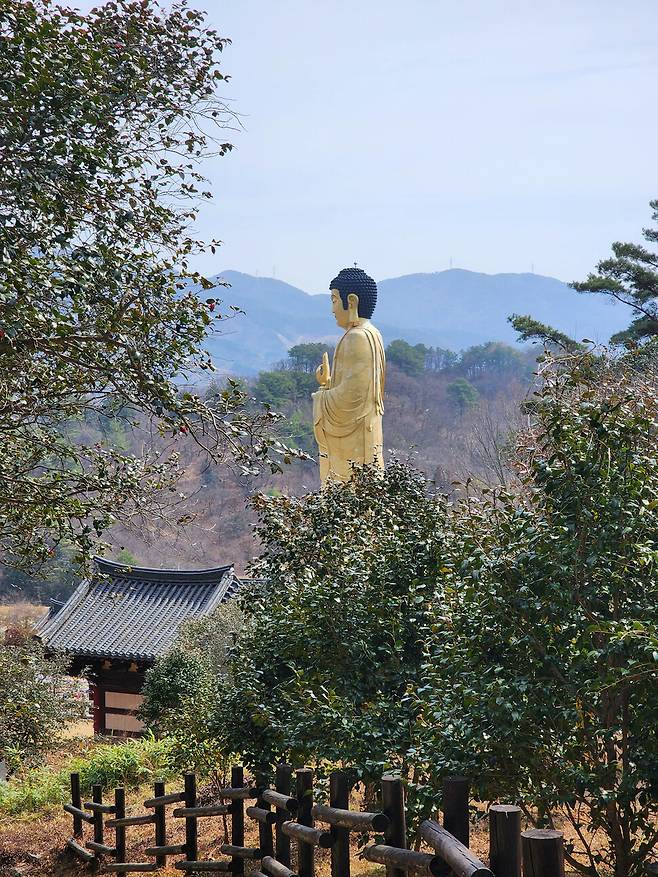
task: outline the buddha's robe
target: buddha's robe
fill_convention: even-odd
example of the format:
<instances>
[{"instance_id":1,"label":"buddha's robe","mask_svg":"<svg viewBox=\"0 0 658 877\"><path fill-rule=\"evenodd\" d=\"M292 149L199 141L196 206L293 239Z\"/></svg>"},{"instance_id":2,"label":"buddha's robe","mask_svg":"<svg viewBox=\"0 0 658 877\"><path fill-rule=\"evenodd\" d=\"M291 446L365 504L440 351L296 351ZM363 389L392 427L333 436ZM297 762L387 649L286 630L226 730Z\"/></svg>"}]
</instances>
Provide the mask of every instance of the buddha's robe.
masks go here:
<instances>
[{"instance_id":1,"label":"buddha's robe","mask_svg":"<svg viewBox=\"0 0 658 877\"><path fill-rule=\"evenodd\" d=\"M351 477L351 463L364 464L374 463L383 468L382 416L384 412L385 355L381 334L368 320L348 329L338 344L334 353L330 386L322 388L313 394L314 412L314 432L319 447L321 480L323 484L329 478L345 481Z\"/></svg>"}]
</instances>

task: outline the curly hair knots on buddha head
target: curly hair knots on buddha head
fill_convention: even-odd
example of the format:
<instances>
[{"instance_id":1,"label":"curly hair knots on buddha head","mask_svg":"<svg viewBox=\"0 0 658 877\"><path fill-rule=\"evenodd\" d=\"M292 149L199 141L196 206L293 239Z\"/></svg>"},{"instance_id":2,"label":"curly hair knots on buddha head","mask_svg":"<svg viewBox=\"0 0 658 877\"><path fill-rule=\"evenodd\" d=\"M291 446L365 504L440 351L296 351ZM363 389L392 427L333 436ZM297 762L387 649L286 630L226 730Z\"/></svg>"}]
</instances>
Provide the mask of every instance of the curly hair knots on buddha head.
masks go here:
<instances>
[{"instance_id":1,"label":"curly hair knots on buddha head","mask_svg":"<svg viewBox=\"0 0 658 877\"><path fill-rule=\"evenodd\" d=\"M375 309L377 298L377 286L375 281L359 268L345 268L332 280L329 286L330 290L334 289L339 292L344 308L348 309L348 295L352 293L356 294L359 300L358 309L358 317L370 319Z\"/></svg>"}]
</instances>

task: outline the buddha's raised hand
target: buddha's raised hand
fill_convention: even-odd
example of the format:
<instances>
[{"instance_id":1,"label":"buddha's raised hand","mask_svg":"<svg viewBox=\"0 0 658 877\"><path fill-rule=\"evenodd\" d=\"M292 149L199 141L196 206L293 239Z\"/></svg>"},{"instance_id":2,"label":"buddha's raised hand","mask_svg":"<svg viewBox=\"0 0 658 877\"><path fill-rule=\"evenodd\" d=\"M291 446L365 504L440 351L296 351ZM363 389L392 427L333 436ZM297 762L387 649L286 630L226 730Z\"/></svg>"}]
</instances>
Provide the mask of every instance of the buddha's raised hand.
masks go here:
<instances>
[{"instance_id":1,"label":"buddha's raised hand","mask_svg":"<svg viewBox=\"0 0 658 877\"><path fill-rule=\"evenodd\" d=\"M330 384L331 380L331 374L328 353L325 351L323 355L323 359L321 365L316 370L316 379L319 385L327 388Z\"/></svg>"}]
</instances>

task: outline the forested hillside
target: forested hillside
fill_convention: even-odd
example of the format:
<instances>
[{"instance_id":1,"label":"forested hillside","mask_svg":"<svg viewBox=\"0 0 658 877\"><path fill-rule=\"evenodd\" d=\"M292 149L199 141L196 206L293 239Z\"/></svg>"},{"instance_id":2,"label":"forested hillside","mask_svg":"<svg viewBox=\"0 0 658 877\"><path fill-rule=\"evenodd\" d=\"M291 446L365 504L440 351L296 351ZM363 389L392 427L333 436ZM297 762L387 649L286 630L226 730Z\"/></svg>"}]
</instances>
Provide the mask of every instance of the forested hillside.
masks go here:
<instances>
[{"instance_id":1,"label":"forested hillside","mask_svg":"<svg viewBox=\"0 0 658 877\"><path fill-rule=\"evenodd\" d=\"M528 314L574 337L603 341L627 325L631 317L631 310L621 302L615 304L592 296L584 296L557 279L529 273L519 274L509 273L492 275L460 269L411 274L378 281L378 299L375 321L387 344L401 337L412 343L437 344L459 350L485 343L492 338L512 344L518 337L506 318L513 313ZM223 372L253 376L284 356L289 348L303 341L335 343L340 333L332 320L327 287L319 294L310 294L280 280L227 270L214 279L230 285L219 296L242 311L221 324L221 333L208 337L207 346L217 368Z\"/></svg>"},{"instance_id":2,"label":"forested hillside","mask_svg":"<svg viewBox=\"0 0 658 877\"><path fill-rule=\"evenodd\" d=\"M503 452L509 431L519 419L519 404L529 391L537 348L523 350L495 341L458 352L397 339L389 343L384 430L386 456L409 458L446 492L454 491L453 481L507 479ZM282 474L251 477L234 468L213 465L193 440L181 447L184 475L178 487L186 500L173 495L173 514L150 530L116 527L113 533L115 559L159 567L204 567L233 562L242 572L256 551L249 498L256 491L300 494L317 488L319 481L311 419L311 394L317 387L314 372L327 346L321 343L304 343L292 347L285 359L247 383L255 404L267 404L282 415L278 425L279 436L289 445L307 452L311 459L284 466ZM128 411L114 418L89 417L70 426L80 440L129 451L148 444L167 454L163 441L135 424ZM65 597L74 583L65 551L58 551L49 570L35 580L22 574L5 572L0 585L2 599ZM208 398L226 387L224 379L207 387Z\"/></svg>"}]
</instances>

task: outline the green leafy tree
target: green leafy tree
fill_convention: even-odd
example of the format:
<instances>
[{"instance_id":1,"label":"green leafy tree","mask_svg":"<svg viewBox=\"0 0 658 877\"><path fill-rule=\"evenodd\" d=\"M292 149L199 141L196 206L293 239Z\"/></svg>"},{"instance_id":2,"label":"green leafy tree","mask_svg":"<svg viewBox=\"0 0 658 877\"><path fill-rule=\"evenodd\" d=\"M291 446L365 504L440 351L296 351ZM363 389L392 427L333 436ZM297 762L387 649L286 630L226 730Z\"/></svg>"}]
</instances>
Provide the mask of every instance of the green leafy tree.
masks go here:
<instances>
[{"instance_id":1,"label":"green leafy tree","mask_svg":"<svg viewBox=\"0 0 658 877\"><path fill-rule=\"evenodd\" d=\"M411 345L407 342L401 339L397 339L389 343L386 349L387 362L392 363L408 374L414 376L421 375L425 368L426 357L428 350L423 344Z\"/></svg>"},{"instance_id":2,"label":"green leafy tree","mask_svg":"<svg viewBox=\"0 0 658 877\"><path fill-rule=\"evenodd\" d=\"M0 644L0 756L13 771L26 762L38 760L58 743L62 729L71 721L81 718L85 714L87 703L65 675L67 661L63 658L46 658L42 647L33 640L28 640L19 645Z\"/></svg>"},{"instance_id":3,"label":"green leafy tree","mask_svg":"<svg viewBox=\"0 0 658 877\"><path fill-rule=\"evenodd\" d=\"M433 578L442 549L445 503L430 494L423 477L394 462L381 474L368 469L358 470L349 485L329 485L324 491L299 498L259 496L255 501L260 520L258 531L264 550L251 572L267 581L242 595L245 624L230 662L232 679L222 686L212 731L228 750L238 752L250 766L265 767L286 756L296 763L345 761L365 777L380 776L385 764L402 762L407 751L413 715L403 697L417 675Z\"/></svg>"},{"instance_id":4,"label":"green leafy tree","mask_svg":"<svg viewBox=\"0 0 658 877\"><path fill-rule=\"evenodd\" d=\"M140 717L154 732L172 739L174 758L182 768L197 768L205 772L223 768L229 753L220 747L210 728L220 684L230 673L228 654L242 625L242 614L235 600L231 600L206 617L192 620L182 625L174 647L147 672L143 692L145 698L139 712Z\"/></svg>"},{"instance_id":5,"label":"green leafy tree","mask_svg":"<svg viewBox=\"0 0 658 877\"><path fill-rule=\"evenodd\" d=\"M180 389L181 376L213 367L201 345L221 317L216 294L204 299L196 290L213 286L189 268L189 259L202 245L189 235L201 200L210 196L197 169L202 157L231 149L220 135L232 119L215 88L226 78L218 63L227 40L205 25L203 14L176 2L164 12L154 1L109 0L85 15L46 0L23 3L0 0L0 136L3 166L0 187L0 551L5 562L27 566L47 559L59 543L68 543L87 556L120 514L123 521L161 510L178 475L176 454L151 452L136 457L106 442L85 443L73 440L68 428L91 412L105 418L129 406L168 437L190 434L214 460L230 452L247 468L269 451L268 416L246 413L244 394L227 389L206 400Z\"/></svg>"},{"instance_id":6,"label":"green leafy tree","mask_svg":"<svg viewBox=\"0 0 658 877\"><path fill-rule=\"evenodd\" d=\"M427 351L425 359L425 368L434 371L444 371L456 366L459 360L459 355L450 349L438 347L429 347Z\"/></svg>"},{"instance_id":7,"label":"green leafy tree","mask_svg":"<svg viewBox=\"0 0 658 877\"><path fill-rule=\"evenodd\" d=\"M596 272L589 275L587 280L570 284L579 292L604 294L616 301L629 305L633 310L635 318L627 329L612 336L611 343L642 342L658 336L658 253L640 244L614 242L612 246L613 256L598 263ZM651 244L658 244L658 228L648 228L643 231L644 239ZM658 199L650 202L653 220L658 222Z\"/></svg>"},{"instance_id":8,"label":"green leafy tree","mask_svg":"<svg viewBox=\"0 0 658 877\"><path fill-rule=\"evenodd\" d=\"M275 409L279 410L287 408L291 405L309 399L310 395L318 386L314 376L304 372L277 370L260 372L253 386L254 397L260 402L266 403Z\"/></svg>"},{"instance_id":9,"label":"green leafy tree","mask_svg":"<svg viewBox=\"0 0 658 877\"><path fill-rule=\"evenodd\" d=\"M523 497L498 491L484 501L473 498L456 509L442 570L442 597L434 601L422 685L418 691L418 758L427 768L430 789L445 772L459 770L474 778L483 800L517 799L534 806L552 822L557 812L565 815L581 842L567 855L574 868L591 877L639 875L658 840L658 732L653 718L658 712L658 579L655 568L658 526L658 462L654 448L658 429L658 405L655 386L622 363L609 364L588 353L567 372L550 367L535 401L535 425L519 437L519 474L526 486Z\"/></svg>"},{"instance_id":10,"label":"green leafy tree","mask_svg":"<svg viewBox=\"0 0 658 877\"><path fill-rule=\"evenodd\" d=\"M530 369L526 359L519 350L505 343L492 341L481 345L476 345L464 351L461 356L459 367L471 379L491 373L517 375L526 375Z\"/></svg>"},{"instance_id":11,"label":"green leafy tree","mask_svg":"<svg viewBox=\"0 0 658 877\"><path fill-rule=\"evenodd\" d=\"M288 350L288 359L292 370L306 373L314 375L317 367L321 364L324 352L331 353L332 347L326 344L319 342L306 342L294 346Z\"/></svg>"},{"instance_id":12,"label":"green leafy tree","mask_svg":"<svg viewBox=\"0 0 658 877\"><path fill-rule=\"evenodd\" d=\"M466 378L457 378L456 380L448 384L446 388L446 394L461 416L469 410L479 403L479 393L476 387L471 384Z\"/></svg>"},{"instance_id":13,"label":"green leafy tree","mask_svg":"<svg viewBox=\"0 0 658 877\"><path fill-rule=\"evenodd\" d=\"M521 315L513 314L507 319L518 333L518 340L523 341L541 342L546 346L555 350L563 350L567 353L585 349L583 345L562 332L527 315Z\"/></svg>"}]
</instances>

